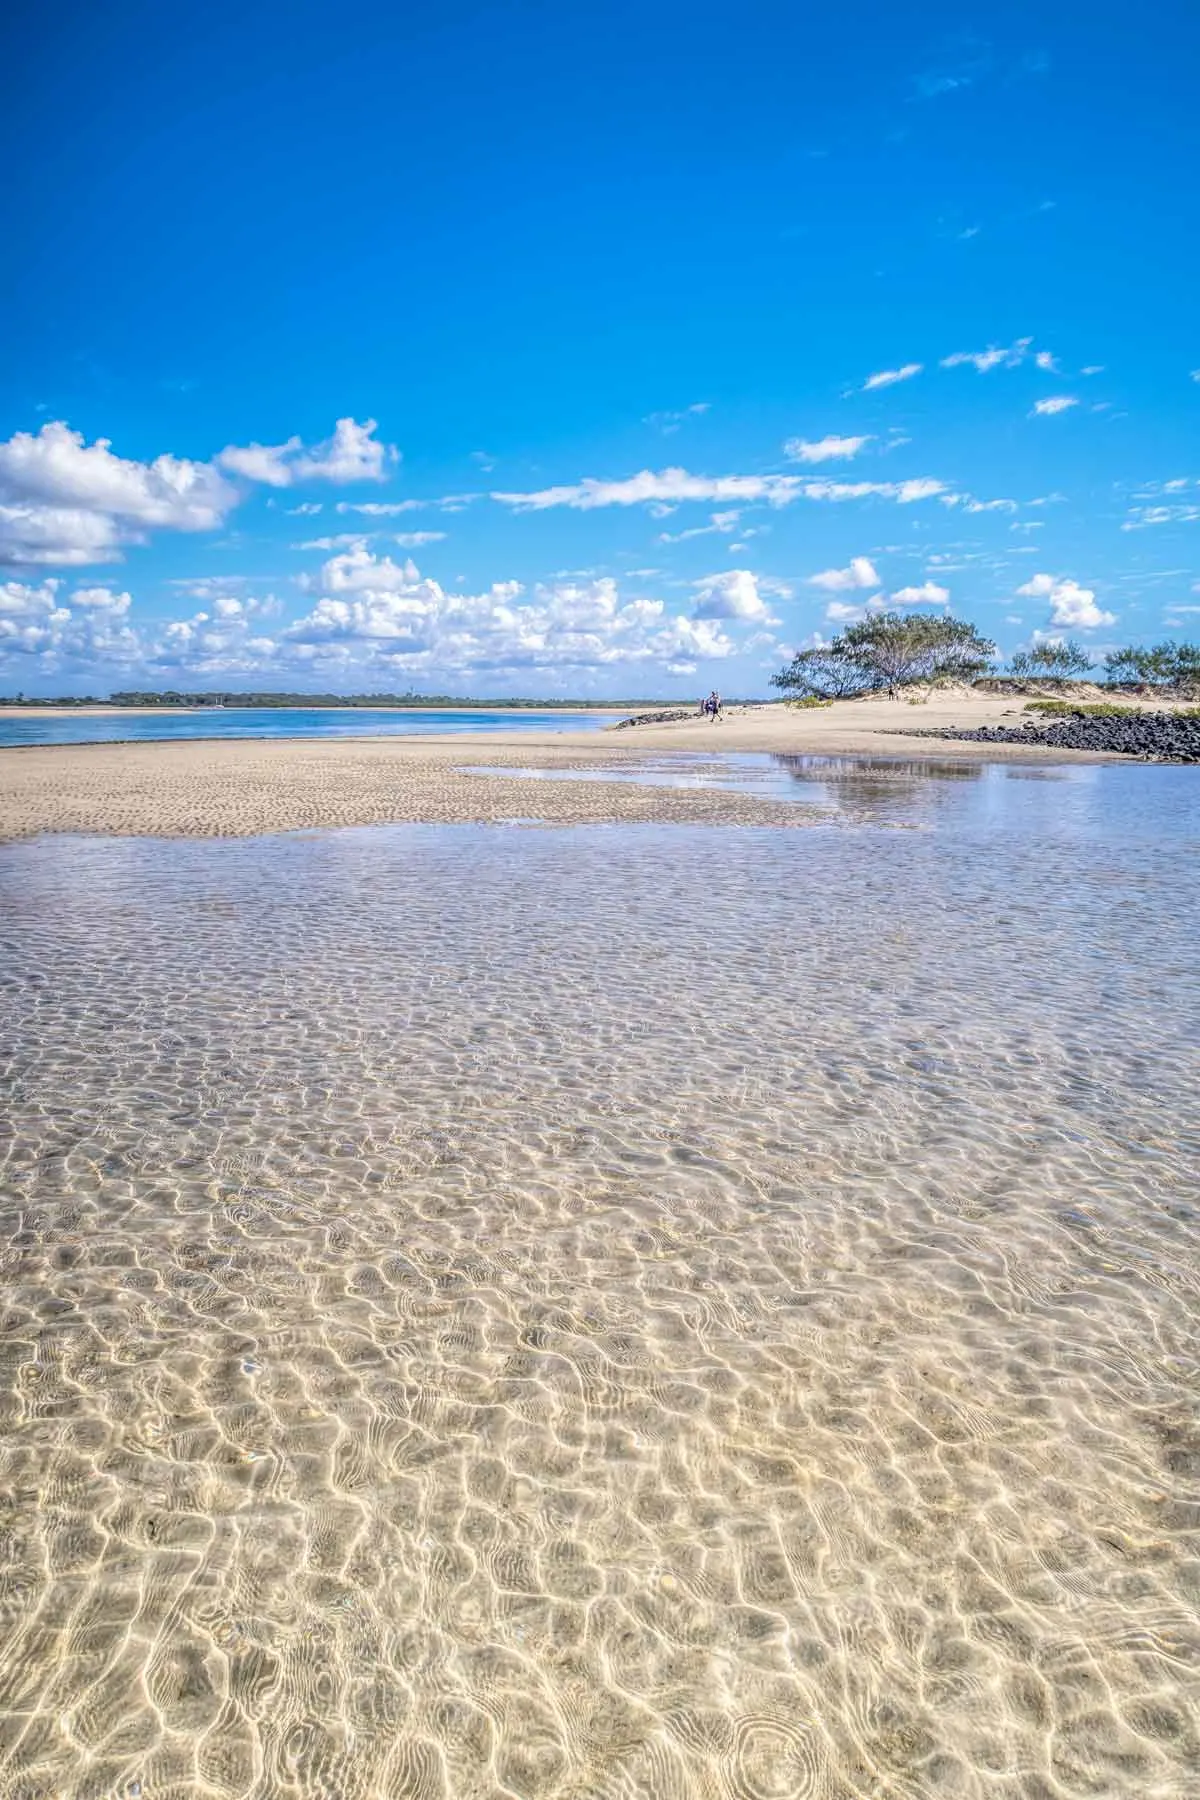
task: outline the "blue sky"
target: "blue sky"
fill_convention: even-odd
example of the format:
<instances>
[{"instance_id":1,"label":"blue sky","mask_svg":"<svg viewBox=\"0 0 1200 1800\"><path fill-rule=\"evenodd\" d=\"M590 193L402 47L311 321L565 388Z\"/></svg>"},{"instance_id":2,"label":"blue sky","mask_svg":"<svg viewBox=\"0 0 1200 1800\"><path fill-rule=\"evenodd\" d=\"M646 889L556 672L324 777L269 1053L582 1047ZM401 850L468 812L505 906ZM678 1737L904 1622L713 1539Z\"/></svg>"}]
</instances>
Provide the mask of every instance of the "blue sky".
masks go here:
<instances>
[{"instance_id":1,"label":"blue sky","mask_svg":"<svg viewBox=\"0 0 1200 1800\"><path fill-rule=\"evenodd\" d=\"M5 327L0 360L0 692L104 692L127 685L610 695L761 693L785 655L873 605L952 607L1011 650L1041 635L1074 635L1091 647L1200 632L1200 113L1194 103L1200 20L1194 7L991 7L623 5L212 5L189 14L134 2L10 22L1 47L17 80L0 124L9 175L0 203Z\"/></svg>"}]
</instances>

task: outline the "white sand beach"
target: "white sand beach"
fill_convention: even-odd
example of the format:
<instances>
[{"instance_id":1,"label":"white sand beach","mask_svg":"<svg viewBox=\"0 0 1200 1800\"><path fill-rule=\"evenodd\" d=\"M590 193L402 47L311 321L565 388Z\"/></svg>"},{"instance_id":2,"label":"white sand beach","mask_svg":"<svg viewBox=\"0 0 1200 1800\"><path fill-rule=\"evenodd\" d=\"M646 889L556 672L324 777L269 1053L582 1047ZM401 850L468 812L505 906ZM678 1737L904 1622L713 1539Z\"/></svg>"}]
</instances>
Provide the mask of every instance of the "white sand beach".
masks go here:
<instances>
[{"instance_id":1,"label":"white sand beach","mask_svg":"<svg viewBox=\"0 0 1200 1800\"><path fill-rule=\"evenodd\" d=\"M537 781L471 772L482 766L521 770L619 767L646 756L746 752L1055 763L1110 760L1097 754L1032 746L932 739L911 735L923 730L1020 723L1022 699L961 690L914 700L870 699L805 710L783 704L732 710L717 724L696 715L674 723L550 733L530 731L349 739L225 739L27 747L0 752L0 838L26 837L43 832L91 832L125 835L224 837L283 830L391 822L482 822L532 818L561 824L621 821L795 825L802 822L785 807L746 795L709 790Z\"/></svg>"}]
</instances>

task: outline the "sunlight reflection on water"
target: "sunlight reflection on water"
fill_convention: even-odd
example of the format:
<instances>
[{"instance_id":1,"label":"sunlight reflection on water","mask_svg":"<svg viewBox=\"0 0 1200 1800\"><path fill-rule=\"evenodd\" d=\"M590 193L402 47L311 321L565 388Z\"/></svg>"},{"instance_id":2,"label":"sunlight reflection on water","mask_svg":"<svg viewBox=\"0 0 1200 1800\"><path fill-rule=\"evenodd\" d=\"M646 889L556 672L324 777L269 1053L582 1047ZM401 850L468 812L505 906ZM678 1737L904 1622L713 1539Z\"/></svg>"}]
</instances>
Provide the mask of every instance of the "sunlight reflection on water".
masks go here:
<instances>
[{"instance_id":1,"label":"sunlight reflection on water","mask_svg":"<svg viewBox=\"0 0 1200 1800\"><path fill-rule=\"evenodd\" d=\"M1196 1757L1198 1311L1197 904L1179 847L1198 836L1190 770L863 766L789 761L751 777L929 824L926 832L385 827L224 842L46 839L0 852L5 1317L0 1435L0 1792L9 1795L803 1796L1185 1794Z\"/></svg>"}]
</instances>

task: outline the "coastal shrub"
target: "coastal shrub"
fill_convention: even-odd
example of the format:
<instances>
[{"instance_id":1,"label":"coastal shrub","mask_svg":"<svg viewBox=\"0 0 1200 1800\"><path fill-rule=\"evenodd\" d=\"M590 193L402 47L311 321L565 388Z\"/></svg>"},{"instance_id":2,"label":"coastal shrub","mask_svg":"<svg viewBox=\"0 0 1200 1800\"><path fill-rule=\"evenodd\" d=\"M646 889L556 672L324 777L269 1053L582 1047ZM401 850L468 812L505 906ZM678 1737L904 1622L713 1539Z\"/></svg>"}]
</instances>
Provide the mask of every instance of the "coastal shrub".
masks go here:
<instances>
[{"instance_id":1,"label":"coastal shrub","mask_svg":"<svg viewBox=\"0 0 1200 1800\"><path fill-rule=\"evenodd\" d=\"M805 709L818 708L832 706L834 700L814 694L809 694L785 703L793 707Z\"/></svg>"},{"instance_id":2,"label":"coastal shrub","mask_svg":"<svg viewBox=\"0 0 1200 1800\"><path fill-rule=\"evenodd\" d=\"M1053 699L1041 699L1027 702L1023 710L1049 716L1127 717L1134 716L1137 709L1108 702L1075 702Z\"/></svg>"},{"instance_id":3,"label":"coastal shrub","mask_svg":"<svg viewBox=\"0 0 1200 1800\"><path fill-rule=\"evenodd\" d=\"M1110 684L1148 686L1160 689L1174 688L1184 692L1200 689L1200 645L1167 640L1153 646L1127 646L1109 653L1104 660L1105 675Z\"/></svg>"},{"instance_id":4,"label":"coastal shrub","mask_svg":"<svg viewBox=\"0 0 1200 1800\"><path fill-rule=\"evenodd\" d=\"M828 644L799 652L790 664L771 678L772 685L787 691L829 699L885 690L894 698L903 686L973 680L989 671L996 646L971 624L944 614L879 612L849 625Z\"/></svg>"},{"instance_id":5,"label":"coastal shrub","mask_svg":"<svg viewBox=\"0 0 1200 1800\"><path fill-rule=\"evenodd\" d=\"M1010 667L1012 674L1017 677L1061 680L1090 673L1092 666L1092 659L1088 652L1074 640L1056 640L1039 644L1031 649L1017 652L1011 658Z\"/></svg>"}]
</instances>

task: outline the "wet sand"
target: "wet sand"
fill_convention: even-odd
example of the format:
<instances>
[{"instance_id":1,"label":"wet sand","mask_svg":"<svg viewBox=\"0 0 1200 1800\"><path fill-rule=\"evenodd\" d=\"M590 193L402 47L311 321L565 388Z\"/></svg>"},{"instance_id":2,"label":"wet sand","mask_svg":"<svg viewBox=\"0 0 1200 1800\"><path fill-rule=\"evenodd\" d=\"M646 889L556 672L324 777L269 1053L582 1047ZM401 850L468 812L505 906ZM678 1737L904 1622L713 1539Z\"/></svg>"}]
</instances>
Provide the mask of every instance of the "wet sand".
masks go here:
<instances>
[{"instance_id":1,"label":"wet sand","mask_svg":"<svg viewBox=\"0 0 1200 1800\"><path fill-rule=\"evenodd\" d=\"M395 822L478 823L529 820L557 824L626 822L801 825L814 822L785 804L718 790L539 781L471 772L481 764L519 770L619 767L648 754L727 752L928 757L930 741L910 735L920 729L1018 723L1023 713L1020 698L960 693L919 703L875 699L804 711L782 705L734 711L716 725L697 716L672 724L558 733L516 731L404 738L217 740L40 746L0 751L0 840L60 832L161 836L236 837L275 831ZM1094 762L1112 758L1035 746L947 742L939 754L961 761Z\"/></svg>"}]
</instances>

